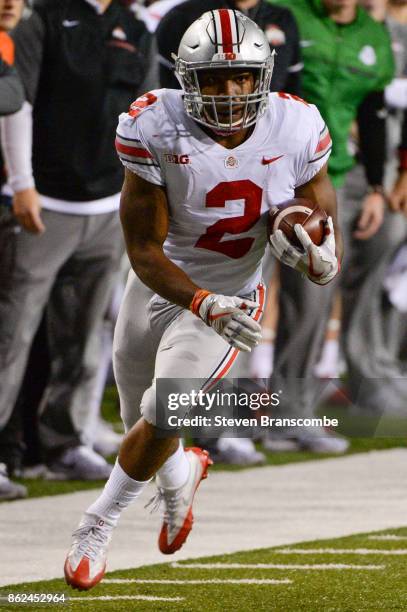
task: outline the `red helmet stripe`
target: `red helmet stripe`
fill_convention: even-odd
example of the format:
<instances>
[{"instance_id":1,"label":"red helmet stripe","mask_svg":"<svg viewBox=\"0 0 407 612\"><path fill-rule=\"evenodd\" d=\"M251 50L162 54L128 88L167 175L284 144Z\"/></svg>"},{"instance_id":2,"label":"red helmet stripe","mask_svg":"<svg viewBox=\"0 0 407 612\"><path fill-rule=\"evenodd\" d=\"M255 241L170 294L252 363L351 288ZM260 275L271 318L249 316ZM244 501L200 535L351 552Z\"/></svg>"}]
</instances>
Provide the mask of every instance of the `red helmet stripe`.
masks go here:
<instances>
[{"instance_id":1,"label":"red helmet stripe","mask_svg":"<svg viewBox=\"0 0 407 612\"><path fill-rule=\"evenodd\" d=\"M230 15L230 11L227 9L220 9L219 12L222 34L223 53L233 53L233 42L231 22Z\"/></svg>"}]
</instances>

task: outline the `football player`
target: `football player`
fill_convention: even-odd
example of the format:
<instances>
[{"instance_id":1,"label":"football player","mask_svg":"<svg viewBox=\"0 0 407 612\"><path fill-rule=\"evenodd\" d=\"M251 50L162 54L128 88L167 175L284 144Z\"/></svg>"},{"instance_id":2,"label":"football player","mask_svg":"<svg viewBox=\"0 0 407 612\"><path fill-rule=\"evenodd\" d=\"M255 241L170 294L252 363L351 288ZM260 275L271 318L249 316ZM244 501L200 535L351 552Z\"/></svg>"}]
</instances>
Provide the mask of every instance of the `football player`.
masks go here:
<instances>
[{"instance_id":1,"label":"football player","mask_svg":"<svg viewBox=\"0 0 407 612\"><path fill-rule=\"evenodd\" d=\"M328 131L316 107L289 95L268 93L274 60L264 33L252 21L236 11L223 9L205 13L187 30L180 43L175 69L184 91L166 89L151 92L138 99L119 120L116 148L126 170L120 210L129 259L132 266L115 333L114 366L126 432L115 467L100 497L86 511L76 532L65 565L66 581L74 587L89 589L101 580L105 570L107 546L122 511L137 498L154 475L165 509L158 547L165 554L173 553L183 545L192 527L192 503L196 489L207 471L209 456L199 448L185 449L156 410L156 386L158 379L173 379L176 391L190 390L196 380L215 381L225 377L240 351L250 351L259 342L261 330L259 323L265 299L261 276L261 264L267 240L266 225L269 208L296 195L316 201L329 215L324 243L317 248L300 226L296 226L304 251L292 247L280 230L272 236L272 251L282 261L304 273L314 282L325 285L337 274L341 251L336 223L336 198L326 170L331 144Z\"/></svg>"}]
</instances>

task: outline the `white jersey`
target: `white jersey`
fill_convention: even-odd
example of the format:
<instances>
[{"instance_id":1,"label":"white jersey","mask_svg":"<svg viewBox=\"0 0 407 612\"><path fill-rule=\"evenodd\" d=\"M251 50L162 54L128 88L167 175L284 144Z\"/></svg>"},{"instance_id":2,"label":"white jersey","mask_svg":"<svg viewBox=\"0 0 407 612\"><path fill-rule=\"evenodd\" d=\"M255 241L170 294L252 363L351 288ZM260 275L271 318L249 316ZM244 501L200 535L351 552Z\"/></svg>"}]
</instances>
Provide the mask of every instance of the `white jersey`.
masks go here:
<instances>
[{"instance_id":1,"label":"white jersey","mask_svg":"<svg viewBox=\"0 0 407 612\"><path fill-rule=\"evenodd\" d=\"M121 161L129 169L149 182L166 188L169 206L169 232L164 244L164 252L169 259L185 271L194 283L203 288L227 295L244 295L254 290L261 279L262 260L267 242L266 228L268 212L271 207L293 197L295 188L311 180L328 159L331 146L329 132L316 107L287 94L270 94L268 110L257 122L251 136L235 149L227 149L217 143L185 112L181 90L162 89L147 94L133 103L128 114L120 115L116 144Z\"/></svg>"}]
</instances>

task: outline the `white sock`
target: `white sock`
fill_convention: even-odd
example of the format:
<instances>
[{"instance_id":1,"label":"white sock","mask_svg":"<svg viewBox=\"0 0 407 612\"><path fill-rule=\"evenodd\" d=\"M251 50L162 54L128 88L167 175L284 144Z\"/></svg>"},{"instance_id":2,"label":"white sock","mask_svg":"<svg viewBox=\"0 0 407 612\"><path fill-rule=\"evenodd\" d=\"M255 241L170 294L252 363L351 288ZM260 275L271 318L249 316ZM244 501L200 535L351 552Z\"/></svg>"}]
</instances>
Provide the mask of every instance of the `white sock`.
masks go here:
<instances>
[{"instance_id":1,"label":"white sock","mask_svg":"<svg viewBox=\"0 0 407 612\"><path fill-rule=\"evenodd\" d=\"M337 367L338 362L339 358L339 341L335 339L325 341L322 353L321 360L329 367L333 369Z\"/></svg>"},{"instance_id":2,"label":"white sock","mask_svg":"<svg viewBox=\"0 0 407 612\"><path fill-rule=\"evenodd\" d=\"M320 359L316 365L314 371L315 375L324 378L335 378L339 376L339 364L340 348L339 341L335 339L326 340L323 346Z\"/></svg>"},{"instance_id":3,"label":"white sock","mask_svg":"<svg viewBox=\"0 0 407 612\"><path fill-rule=\"evenodd\" d=\"M127 475L116 460L115 465L101 495L86 511L87 514L94 514L102 517L111 523L116 526L122 511L130 505L141 493L150 480L146 481L138 481L133 479Z\"/></svg>"},{"instance_id":4,"label":"white sock","mask_svg":"<svg viewBox=\"0 0 407 612\"><path fill-rule=\"evenodd\" d=\"M185 453L181 440L177 451L172 455L171 455L157 472L156 477L157 486L166 489L175 489L184 485L188 478L190 469L190 465Z\"/></svg>"}]
</instances>

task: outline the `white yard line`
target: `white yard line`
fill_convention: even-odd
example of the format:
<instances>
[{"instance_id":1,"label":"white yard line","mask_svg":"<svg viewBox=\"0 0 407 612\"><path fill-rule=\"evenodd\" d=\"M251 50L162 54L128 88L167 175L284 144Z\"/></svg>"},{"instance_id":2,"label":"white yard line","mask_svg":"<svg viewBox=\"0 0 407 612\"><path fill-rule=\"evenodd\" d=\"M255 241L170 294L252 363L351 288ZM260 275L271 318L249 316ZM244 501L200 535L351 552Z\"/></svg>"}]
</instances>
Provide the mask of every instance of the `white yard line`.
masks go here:
<instances>
[{"instance_id":1,"label":"white yard line","mask_svg":"<svg viewBox=\"0 0 407 612\"><path fill-rule=\"evenodd\" d=\"M283 548L275 551L276 553L283 554L296 554L303 555L318 554L351 555L378 555L382 556L407 555L407 549L369 549L365 548L345 549L328 548L312 549Z\"/></svg>"},{"instance_id":2,"label":"white yard line","mask_svg":"<svg viewBox=\"0 0 407 612\"><path fill-rule=\"evenodd\" d=\"M234 584L257 585L268 585L291 584L293 581L289 579L205 579L188 579L184 580L174 579L105 579L103 584L155 584L178 585L194 585L217 584Z\"/></svg>"},{"instance_id":3,"label":"white yard line","mask_svg":"<svg viewBox=\"0 0 407 612\"><path fill-rule=\"evenodd\" d=\"M364 532L407 526L405 496L407 476L407 449L392 449L337 458L234 472L211 473L199 488L194 509L195 519L193 532L181 550L174 555L174 560L193 559L199 557L274 546L288 546L300 542L332 538ZM0 586L61 577L64 559L70 544L70 535L76 527L83 512L96 498L98 491L92 490L57 496L24 500L0 504ZM151 515L143 508L143 499L139 500L125 512L113 537L108 559L109 571L168 561L157 549L157 540L160 524L159 514ZM151 484L144 494L147 498L154 492Z\"/></svg>"},{"instance_id":4,"label":"white yard line","mask_svg":"<svg viewBox=\"0 0 407 612\"><path fill-rule=\"evenodd\" d=\"M337 563L325 564L283 564L261 563L254 564L246 563L186 563L172 563L171 567L178 569L222 569L226 570L233 569L267 569L290 570L365 570L381 570L385 569L386 565L361 565Z\"/></svg>"},{"instance_id":5,"label":"white yard line","mask_svg":"<svg viewBox=\"0 0 407 612\"><path fill-rule=\"evenodd\" d=\"M381 541L398 541L407 540L407 536L402 536L390 534L385 534L381 535L374 535L368 536L369 541L370 540Z\"/></svg>"},{"instance_id":6,"label":"white yard line","mask_svg":"<svg viewBox=\"0 0 407 612\"><path fill-rule=\"evenodd\" d=\"M157 602L179 602L184 600L186 598L180 597L166 597L135 595L108 596L107 596L106 596L72 597L66 598L66 602L89 601L101 601L124 600L135 600Z\"/></svg>"}]
</instances>

